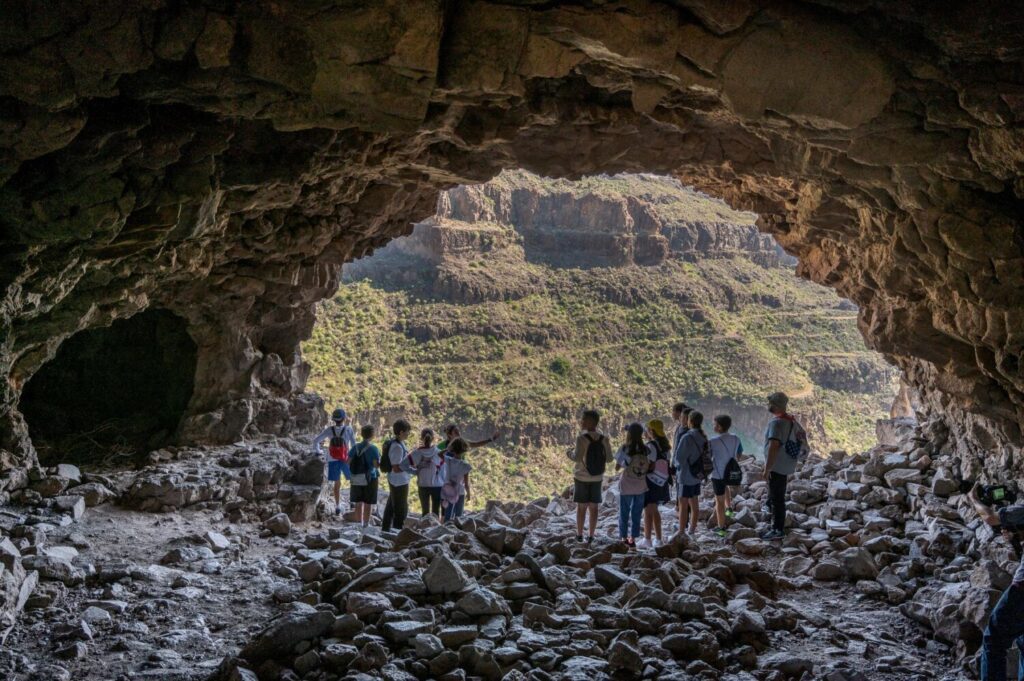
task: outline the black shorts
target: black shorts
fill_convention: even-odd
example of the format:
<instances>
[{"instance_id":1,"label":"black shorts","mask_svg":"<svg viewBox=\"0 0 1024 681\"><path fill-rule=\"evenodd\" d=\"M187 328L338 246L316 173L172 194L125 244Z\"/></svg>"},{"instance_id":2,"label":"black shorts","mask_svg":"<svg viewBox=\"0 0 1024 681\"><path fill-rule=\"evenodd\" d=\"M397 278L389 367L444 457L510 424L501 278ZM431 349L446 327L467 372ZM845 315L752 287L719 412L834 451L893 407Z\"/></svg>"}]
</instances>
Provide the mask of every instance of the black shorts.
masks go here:
<instances>
[{"instance_id":1,"label":"black shorts","mask_svg":"<svg viewBox=\"0 0 1024 681\"><path fill-rule=\"evenodd\" d=\"M600 504L602 501L602 481L587 482L576 480L574 486L574 491L573 500L577 503L591 503Z\"/></svg>"},{"instance_id":2,"label":"black shorts","mask_svg":"<svg viewBox=\"0 0 1024 681\"><path fill-rule=\"evenodd\" d=\"M364 503L374 505L378 504L378 479L374 479L368 485L352 485L350 493L350 499L352 503Z\"/></svg>"},{"instance_id":3,"label":"black shorts","mask_svg":"<svg viewBox=\"0 0 1024 681\"><path fill-rule=\"evenodd\" d=\"M722 496L725 494L727 485L725 479L717 479L713 478L711 479L715 496Z\"/></svg>"}]
</instances>

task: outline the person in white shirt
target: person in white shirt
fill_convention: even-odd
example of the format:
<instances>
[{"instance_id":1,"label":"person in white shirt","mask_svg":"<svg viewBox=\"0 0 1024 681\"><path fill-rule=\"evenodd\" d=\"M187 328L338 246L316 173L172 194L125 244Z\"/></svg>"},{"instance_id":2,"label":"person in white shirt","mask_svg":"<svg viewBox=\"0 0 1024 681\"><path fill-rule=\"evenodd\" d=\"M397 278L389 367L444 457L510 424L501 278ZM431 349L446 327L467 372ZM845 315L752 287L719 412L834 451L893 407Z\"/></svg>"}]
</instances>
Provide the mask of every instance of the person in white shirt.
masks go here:
<instances>
[{"instance_id":1,"label":"person in white shirt","mask_svg":"<svg viewBox=\"0 0 1024 681\"><path fill-rule=\"evenodd\" d=\"M335 457L340 454L340 450L332 444L328 449L327 461L328 465L328 481L333 483L333 492L335 503L335 512L338 516L343 512L340 500L341 475L347 480L351 479L347 455L356 445L354 433L345 410L338 408L333 411L332 416L333 423L320 432L314 439L312 444L314 456L320 456L322 452L322 444L326 441L341 440L344 444L345 459Z\"/></svg>"},{"instance_id":2,"label":"person in white shirt","mask_svg":"<svg viewBox=\"0 0 1024 681\"><path fill-rule=\"evenodd\" d=\"M421 508L421 514L425 516L431 513L440 517L441 511L441 489L444 482L442 478L442 466L445 460L438 447L433 444L435 436L433 430L428 428L421 431L420 446L413 450L410 455L412 463L417 472L418 491Z\"/></svg>"},{"instance_id":3,"label":"person in white shirt","mask_svg":"<svg viewBox=\"0 0 1024 681\"><path fill-rule=\"evenodd\" d=\"M733 517L731 491L726 482L726 470L730 465L730 461L736 459L738 464L738 458L743 452L742 444L739 437L729 432L732 421L729 415L719 415L714 417L714 431L717 435L709 439L708 444L713 464L713 469L711 477L715 499L715 511L717 523L716 533L721 537L726 537L726 517Z\"/></svg>"},{"instance_id":4,"label":"person in white shirt","mask_svg":"<svg viewBox=\"0 0 1024 681\"><path fill-rule=\"evenodd\" d=\"M382 531L401 530L408 514L408 496L411 477L411 464L408 460L408 450L405 442L412 430L411 426L405 419L400 419L393 424L393 437L382 460L382 470L388 470L389 496L382 517Z\"/></svg>"}]
</instances>

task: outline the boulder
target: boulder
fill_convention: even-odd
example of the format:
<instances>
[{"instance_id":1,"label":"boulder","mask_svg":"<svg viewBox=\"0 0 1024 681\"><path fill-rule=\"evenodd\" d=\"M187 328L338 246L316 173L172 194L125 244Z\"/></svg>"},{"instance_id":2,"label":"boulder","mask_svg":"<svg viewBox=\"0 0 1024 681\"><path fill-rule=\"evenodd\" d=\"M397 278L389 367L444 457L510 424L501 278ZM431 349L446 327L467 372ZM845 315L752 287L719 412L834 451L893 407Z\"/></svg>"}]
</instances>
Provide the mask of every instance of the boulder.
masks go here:
<instances>
[{"instance_id":1,"label":"boulder","mask_svg":"<svg viewBox=\"0 0 1024 681\"><path fill-rule=\"evenodd\" d=\"M320 637L330 629L335 619L334 615L327 611L316 611L311 609L285 614L275 619L249 642L239 653L239 657L257 665L265 660L286 655L300 642Z\"/></svg>"},{"instance_id":2,"label":"boulder","mask_svg":"<svg viewBox=\"0 0 1024 681\"><path fill-rule=\"evenodd\" d=\"M840 552L837 557L841 561L846 577L852 581L865 580L874 580L878 575L878 568L870 552L861 547L853 547Z\"/></svg>"},{"instance_id":3,"label":"boulder","mask_svg":"<svg viewBox=\"0 0 1024 681\"><path fill-rule=\"evenodd\" d=\"M472 617L499 615L511 616L511 611L506 601L489 589L482 587L478 587L473 589L459 599L454 606L456 610Z\"/></svg>"},{"instance_id":4,"label":"boulder","mask_svg":"<svg viewBox=\"0 0 1024 681\"><path fill-rule=\"evenodd\" d=\"M459 563L443 553L438 553L432 560L427 569L423 572L422 579L428 593L443 595L449 595L459 593L474 584L474 580L468 576Z\"/></svg>"},{"instance_id":5,"label":"boulder","mask_svg":"<svg viewBox=\"0 0 1024 681\"><path fill-rule=\"evenodd\" d=\"M272 516L265 521L263 527L275 535L280 536L287 536L291 530L291 520L287 514L282 512Z\"/></svg>"}]
</instances>

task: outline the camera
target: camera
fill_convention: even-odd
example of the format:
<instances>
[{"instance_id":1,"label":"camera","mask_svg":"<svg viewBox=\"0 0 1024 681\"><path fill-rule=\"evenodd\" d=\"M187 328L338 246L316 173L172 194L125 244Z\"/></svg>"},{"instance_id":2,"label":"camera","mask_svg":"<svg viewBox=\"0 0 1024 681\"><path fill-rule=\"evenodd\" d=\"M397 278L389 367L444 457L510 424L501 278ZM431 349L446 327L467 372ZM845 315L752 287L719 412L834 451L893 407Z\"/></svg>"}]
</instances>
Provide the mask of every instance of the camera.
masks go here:
<instances>
[{"instance_id":1,"label":"camera","mask_svg":"<svg viewBox=\"0 0 1024 681\"><path fill-rule=\"evenodd\" d=\"M968 493L976 486L978 497L982 504L998 508L1015 503L1017 499L1017 494L1014 489L1006 485L1000 484L982 484L964 480L960 483L960 492L964 494Z\"/></svg>"}]
</instances>

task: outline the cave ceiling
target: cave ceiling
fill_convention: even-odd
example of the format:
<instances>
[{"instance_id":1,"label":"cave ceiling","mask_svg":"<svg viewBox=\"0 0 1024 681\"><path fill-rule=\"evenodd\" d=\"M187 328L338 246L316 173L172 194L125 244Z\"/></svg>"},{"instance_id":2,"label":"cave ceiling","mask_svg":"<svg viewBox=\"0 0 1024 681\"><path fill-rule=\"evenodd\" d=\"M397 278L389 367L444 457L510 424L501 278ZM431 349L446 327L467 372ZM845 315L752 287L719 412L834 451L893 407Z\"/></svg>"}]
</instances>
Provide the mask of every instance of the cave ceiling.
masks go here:
<instances>
[{"instance_id":1,"label":"cave ceiling","mask_svg":"<svg viewBox=\"0 0 1024 681\"><path fill-rule=\"evenodd\" d=\"M26 383L69 336L157 306L183 318L198 349L194 391L178 435L185 441L229 442L242 435L297 430L317 421L321 403L303 391L308 370L297 349L313 326L315 303L337 288L341 264L410 231L413 222L433 213L439 189L488 179L509 166L564 178L622 170L666 173L761 216L759 226L800 259L799 272L857 302L865 340L902 369L929 411L949 421L962 448L988 456L985 466L1021 465L1024 327L1024 15L1010 2L941 3L870 0L806 2L445 2L435 1L86 2L5 2L0 35L0 364L0 470L32 463L35 454L17 402Z\"/></svg>"}]
</instances>

